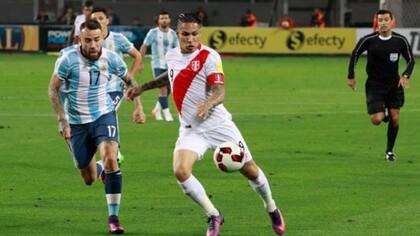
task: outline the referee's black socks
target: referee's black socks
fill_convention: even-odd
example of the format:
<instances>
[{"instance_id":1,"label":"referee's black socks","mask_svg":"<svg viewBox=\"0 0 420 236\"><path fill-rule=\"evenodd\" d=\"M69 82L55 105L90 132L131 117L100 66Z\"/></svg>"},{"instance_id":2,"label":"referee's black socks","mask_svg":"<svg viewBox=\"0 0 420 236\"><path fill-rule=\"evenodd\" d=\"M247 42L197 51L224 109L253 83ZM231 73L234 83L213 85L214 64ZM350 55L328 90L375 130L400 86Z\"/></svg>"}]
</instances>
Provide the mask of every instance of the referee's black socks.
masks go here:
<instances>
[{"instance_id":1,"label":"referee's black socks","mask_svg":"<svg viewBox=\"0 0 420 236\"><path fill-rule=\"evenodd\" d=\"M386 152L392 152L396 139L399 128L399 125L394 126L392 121L389 121L388 125L387 136L387 148Z\"/></svg>"}]
</instances>

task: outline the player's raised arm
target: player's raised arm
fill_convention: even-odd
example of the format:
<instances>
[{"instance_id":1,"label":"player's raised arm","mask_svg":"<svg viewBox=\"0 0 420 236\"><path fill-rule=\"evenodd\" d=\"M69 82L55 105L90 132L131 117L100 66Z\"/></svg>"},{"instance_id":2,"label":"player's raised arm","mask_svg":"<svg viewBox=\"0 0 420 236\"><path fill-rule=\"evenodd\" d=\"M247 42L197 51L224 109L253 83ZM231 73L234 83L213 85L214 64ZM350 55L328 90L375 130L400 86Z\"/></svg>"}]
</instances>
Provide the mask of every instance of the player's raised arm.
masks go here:
<instances>
[{"instance_id":1,"label":"player's raised arm","mask_svg":"<svg viewBox=\"0 0 420 236\"><path fill-rule=\"evenodd\" d=\"M57 116L57 119L59 123L59 130L64 139L70 139L70 129L69 124L66 118L65 113L59 99L59 90L62 83L61 80L60 81L54 73L51 77L49 85L48 90L49 99Z\"/></svg>"},{"instance_id":2,"label":"player's raised arm","mask_svg":"<svg viewBox=\"0 0 420 236\"><path fill-rule=\"evenodd\" d=\"M169 80L168 73L166 72L157 77L156 79L152 80L149 81L143 84L138 86L134 86L133 88L129 88L126 95L129 100L133 100L136 97L142 94L144 91L153 89L168 85L169 84Z\"/></svg>"}]
</instances>

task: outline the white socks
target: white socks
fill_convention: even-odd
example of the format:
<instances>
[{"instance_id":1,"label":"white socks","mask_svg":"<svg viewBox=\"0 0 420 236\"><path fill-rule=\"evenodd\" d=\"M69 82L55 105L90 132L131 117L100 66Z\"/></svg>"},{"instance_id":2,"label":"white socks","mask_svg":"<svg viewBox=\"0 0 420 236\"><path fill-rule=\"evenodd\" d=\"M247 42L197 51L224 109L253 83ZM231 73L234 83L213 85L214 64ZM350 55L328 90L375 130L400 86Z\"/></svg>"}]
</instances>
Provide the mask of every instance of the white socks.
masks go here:
<instances>
[{"instance_id":1,"label":"white socks","mask_svg":"<svg viewBox=\"0 0 420 236\"><path fill-rule=\"evenodd\" d=\"M215 216L220 215L218 211L214 206L208 197L203 187L199 181L192 175L185 181L183 182L182 183L178 181L178 183L181 187L186 195L187 195L204 209L206 213L209 217L213 215Z\"/></svg>"},{"instance_id":2,"label":"white socks","mask_svg":"<svg viewBox=\"0 0 420 236\"><path fill-rule=\"evenodd\" d=\"M265 175L262 170L258 168L259 171L257 179L254 181L249 180L249 182L253 190L258 194L259 194L262 199L264 203L264 205L268 212L272 212L277 209L276 205L272 197L272 195L270 187L267 179Z\"/></svg>"}]
</instances>

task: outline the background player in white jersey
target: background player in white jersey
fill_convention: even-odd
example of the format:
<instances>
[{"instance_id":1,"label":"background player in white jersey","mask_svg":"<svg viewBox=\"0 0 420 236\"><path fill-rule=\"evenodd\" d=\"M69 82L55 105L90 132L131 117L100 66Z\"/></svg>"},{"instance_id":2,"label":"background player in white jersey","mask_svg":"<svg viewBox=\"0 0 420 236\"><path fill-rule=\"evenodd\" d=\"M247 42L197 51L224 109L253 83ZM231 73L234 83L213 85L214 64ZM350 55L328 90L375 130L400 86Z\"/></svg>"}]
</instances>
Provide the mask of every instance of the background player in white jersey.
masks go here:
<instances>
[{"instance_id":1,"label":"background player in white jersey","mask_svg":"<svg viewBox=\"0 0 420 236\"><path fill-rule=\"evenodd\" d=\"M109 216L108 220L109 232L121 235L125 230L120 226L118 217L120 204L122 184L122 177L117 161L117 155L119 143L119 130L113 103L107 91L108 82L113 75L123 79L129 88L135 82L129 73L123 60L114 52L102 47L101 25L96 20L87 20L84 28L81 32L81 47L73 47L63 52L57 60L49 85L49 98L57 115L61 135L70 144L77 167L86 185L90 185L96 180L96 166L94 154L98 148L104 165L105 171L105 189ZM60 94L64 98L60 102Z\"/></svg>"},{"instance_id":2,"label":"background player in white jersey","mask_svg":"<svg viewBox=\"0 0 420 236\"><path fill-rule=\"evenodd\" d=\"M133 45L123 34L115 32L109 31L108 26L109 24L109 20L107 12L105 8L94 8L91 15L91 18L97 21L101 24L103 39L104 37L103 47L111 50L115 52L123 59L123 54L127 54L134 59L133 60L131 67L128 73L134 78L136 74L139 70L142 64L142 57L140 53ZM123 84L119 78L113 78L110 82L108 86L108 92L113 100L117 108L122 101L124 96L124 89ZM135 99L135 105L132 117L134 122L139 123L144 123L146 118L143 109L140 99Z\"/></svg>"},{"instance_id":3,"label":"background player in white jersey","mask_svg":"<svg viewBox=\"0 0 420 236\"><path fill-rule=\"evenodd\" d=\"M167 71L167 65L165 60L165 56L168 50L176 47L179 45L177 36L175 31L170 28L170 24L171 20L168 12L162 10L157 17L156 21L157 27L149 30L140 49L141 54L144 58L148 47L151 47L151 53L152 57L151 61L152 71L154 78ZM173 118L169 110L168 103L168 90L167 86L160 87L158 100L152 113L156 120L160 120L173 121ZM163 113L163 119L162 117L161 111Z\"/></svg>"},{"instance_id":4,"label":"background player in white jersey","mask_svg":"<svg viewBox=\"0 0 420 236\"><path fill-rule=\"evenodd\" d=\"M272 221L272 227L275 233L279 235L283 234L285 230L285 223L273 199L268 181L263 172L252 159L251 154L240 132L231 119L231 115L222 104L225 96L223 67L220 55L212 49L199 43L201 22L194 14L181 14L178 19L177 34L180 40L180 47L169 50L166 56L168 67L168 73L155 80L133 88L127 91L127 96L130 100L146 90L165 85L170 82L174 101L178 110L181 124L179 136L175 146L173 161L173 170L180 186L187 195L204 209L209 219L207 235L212 236L219 235L219 231L223 221L223 216L215 207L208 197L202 185L191 173L197 160L201 159L207 149L214 149L220 144L226 141L233 142L244 148L246 163L240 171L249 181L250 185L262 197L266 209Z\"/></svg>"},{"instance_id":5,"label":"background player in white jersey","mask_svg":"<svg viewBox=\"0 0 420 236\"><path fill-rule=\"evenodd\" d=\"M93 9L93 1L88 0L84 2L82 9L82 14L78 15L75 20L74 22L73 31L73 43L75 44L79 43L80 39L80 28L81 24L85 22L88 18L89 19L91 13Z\"/></svg>"}]
</instances>

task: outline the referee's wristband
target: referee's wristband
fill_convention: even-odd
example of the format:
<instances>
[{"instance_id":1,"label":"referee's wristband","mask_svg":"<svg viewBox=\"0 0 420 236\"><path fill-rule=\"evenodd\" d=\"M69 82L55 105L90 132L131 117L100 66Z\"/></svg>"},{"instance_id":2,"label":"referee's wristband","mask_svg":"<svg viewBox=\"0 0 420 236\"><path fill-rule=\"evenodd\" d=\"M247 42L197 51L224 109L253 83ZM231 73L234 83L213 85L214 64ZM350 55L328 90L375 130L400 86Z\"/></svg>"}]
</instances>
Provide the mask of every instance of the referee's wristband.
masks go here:
<instances>
[{"instance_id":1,"label":"referee's wristband","mask_svg":"<svg viewBox=\"0 0 420 236\"><path fill-rule=\"evenodd\" d=\"M405 74L404 74L403 77L407 79L411 78L407 75Z\"/></svg>"}]
</instances>

